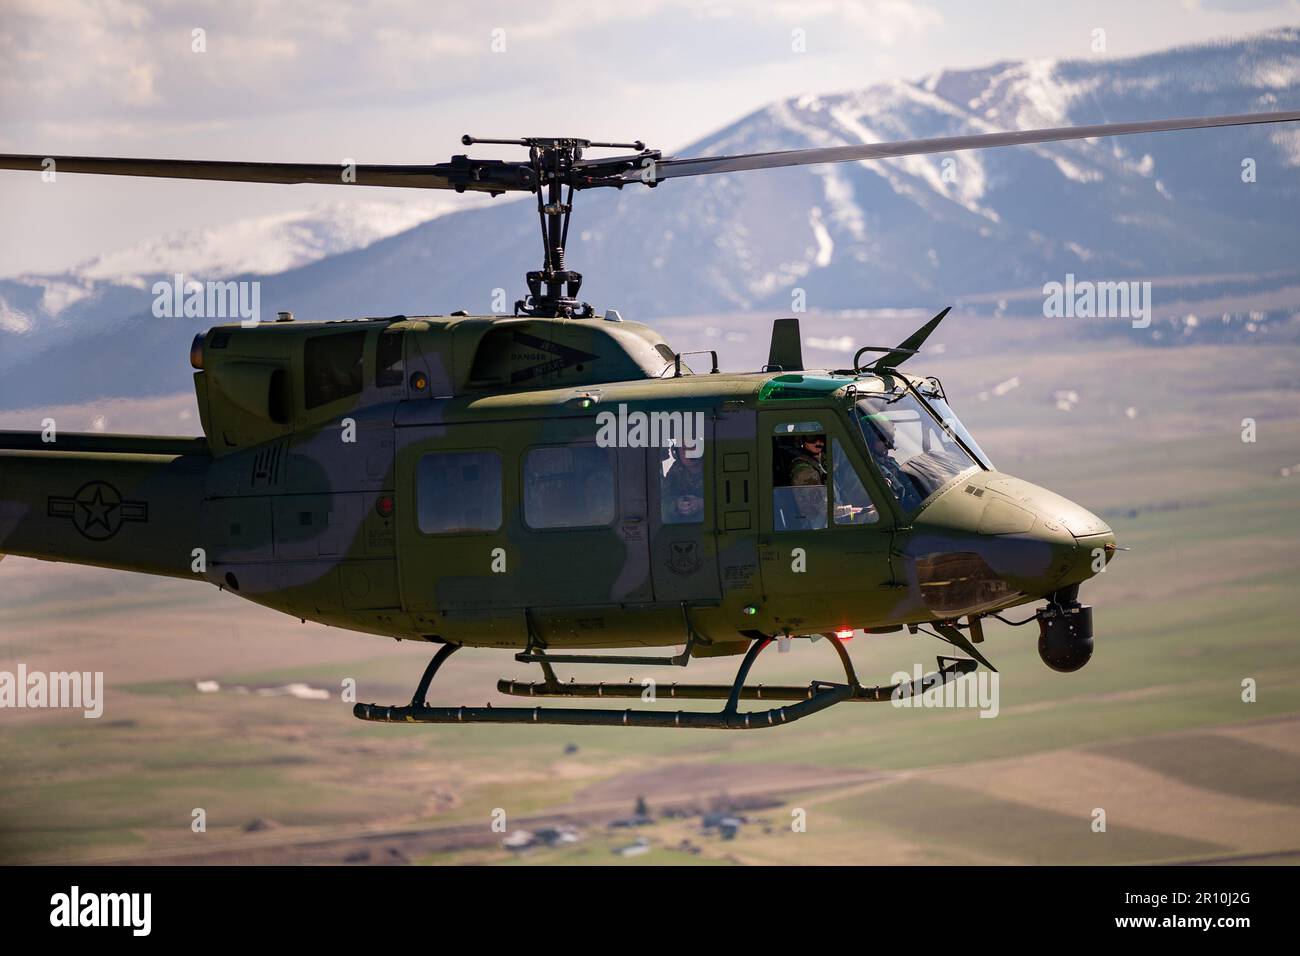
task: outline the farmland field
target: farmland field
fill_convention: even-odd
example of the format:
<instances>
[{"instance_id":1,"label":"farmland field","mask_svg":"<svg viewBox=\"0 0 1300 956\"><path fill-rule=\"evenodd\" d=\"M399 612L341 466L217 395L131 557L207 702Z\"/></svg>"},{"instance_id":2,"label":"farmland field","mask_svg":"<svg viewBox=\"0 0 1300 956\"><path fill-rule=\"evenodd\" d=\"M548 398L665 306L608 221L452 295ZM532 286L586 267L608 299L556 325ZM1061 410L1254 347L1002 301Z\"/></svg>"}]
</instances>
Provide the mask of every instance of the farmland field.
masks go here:
<instances>
[{"instance_id":1,"label":"farmland field","mask_svg":"<svg viewBox=\"0 0 1300 956\"><path fill-rule=\"evenodd\" d=\"M426 727L361 723L338 697L344 679L354 678L362 701L397 702L409 696L429 649L297 622L198 584L12 558L0 562L0 669L104 671L109 693L101 720L66 711L0 710L0 862L163 861L494 863L1128 863L1241 859L1286 863L1300 861L1300 655L1295 608L1300 559L1300 345L1152 348L1113 342L1041 339L1009 356L960 337L925 368L941 376L954 406L1001 469L1058 491L1105 517L1128 550L1082 592L1095 609L1097 651L1091 664L1074 675L1052 673L1036 657L1036 629L990 624L984 650L1000 669L998 715L984 720L976 710L849 705L782 729L751 734L514 726ZM454 657L429 694L433 704L509 703L494 690L497 677L535 678L507 654L468 649ZM858 634L849 647L864 683L885 683L892 672L932 663L941 646L924 636ZM835 677L834 658L825 644L796 641L789 654L765 653L752 679L772 683ZM510 853L490 824L503 811L507 830L565 820L584 834L575 844ZM112 406L113 421L175 433L192 396ZM698 811L728 807L748 821L732 841L701 830ZM656 822L624 831L605 824L629 813L642 795ZM735 660L692 663L692 680L728 681ZM329 699L307 699L282 690L293 683L326 690ZM623 680L627 672L584 668L583 680ZM35 427L19 412L6 412L0 427ZM1243 419L1254 420L1255 441L1243 441ZM195 810L203 810L207 832L192 831ZM200 694L199 680L216 680L222 690ZM1242 701L1247 680L1257 688L1254 703ZM648 850L618 855L640 837Z\"/></svg>"}]
</instances>

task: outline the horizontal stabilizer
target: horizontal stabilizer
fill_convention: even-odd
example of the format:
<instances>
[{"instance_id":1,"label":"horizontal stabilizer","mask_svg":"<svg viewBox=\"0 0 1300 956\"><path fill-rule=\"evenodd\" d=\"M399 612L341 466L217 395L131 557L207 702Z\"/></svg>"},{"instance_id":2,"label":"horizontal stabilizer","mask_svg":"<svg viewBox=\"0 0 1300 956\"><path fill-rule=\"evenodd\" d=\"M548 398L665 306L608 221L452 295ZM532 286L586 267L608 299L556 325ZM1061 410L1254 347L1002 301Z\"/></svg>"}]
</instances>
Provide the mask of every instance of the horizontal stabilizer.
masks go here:
<instances>
[{"instance_id":1,"label":"horizontal stabilizer","mask_svg":"<svg viewBox=\"0 0 1300 956\"><path fill-rule=\"evenodd\" d=\"M207 439L183 436L156 436L92 433L56 432L49 441L45 433L37 431L0 431L0 451L70 452L83 453L173 455L208 454Z\"/></svg>"}]
</instances>

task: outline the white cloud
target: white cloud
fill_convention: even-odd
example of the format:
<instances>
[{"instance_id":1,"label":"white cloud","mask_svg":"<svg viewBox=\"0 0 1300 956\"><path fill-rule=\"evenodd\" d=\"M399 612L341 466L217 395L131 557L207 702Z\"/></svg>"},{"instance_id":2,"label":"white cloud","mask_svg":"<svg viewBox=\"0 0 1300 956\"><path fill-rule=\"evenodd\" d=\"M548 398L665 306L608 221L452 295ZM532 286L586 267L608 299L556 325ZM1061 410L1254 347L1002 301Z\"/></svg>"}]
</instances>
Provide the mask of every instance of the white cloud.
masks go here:
<instances>
[{"instance_id":1,"label":"white cloud","mask_svg":"<svg viewBox=\"0 0 1300 956\"><path fill-rule=\"evenodd\" d=\"M128 105L153 101L156 69L143 35L152 18L144 6L119 0L66 0L56 3L39 0L14 0L0 25L0 93L9 112L27 105L47 105L65 96L94 91L96 97Z\"/></svg>"},{"instance_id":2,"label":"white cloud","mask_svg":"<svg viewBox=\"0 0 1300 956\"><path fill-rule=\"evenodd\" d=\"M763 5L763 9L791 24L830 20L881 45L892 46L905 34L919 34L943 24L944 19L938 11L924 3L911 3L901 0L782 0L774 4Z\"/></svg>"},{"instance_id":3,"label":"white cloud","mask_svg":"<svg viewBox=\"0 0 1300 956\"><path fill-rule=\"evenodd\" d=\"M930 6L893 0L812 1L806 4L755 0L647 0L615 5L603 0L541 0L525 5L503 0L482 0L457 16L435 15L426 0L385 0L359 7L299 2L269 4L246 0L214 0L149 8L129 0L5 0L14 3L0 23L0 89L8 118L99 117L112 112L145 113L157 119L182 115L273 111L327 100L334 108L404 97L429 96L471 86L480 91L519 91L521 84L594 83L613 90L643 74L721 70L769 60L789 61L788 25L815 22L817 53L846 48L876 50L939 25L943 19ZM206 52L191 50L191 30L205 30ZM492 52L494 30L504 33L506 53Z\"/></svg>"}]
</instances>

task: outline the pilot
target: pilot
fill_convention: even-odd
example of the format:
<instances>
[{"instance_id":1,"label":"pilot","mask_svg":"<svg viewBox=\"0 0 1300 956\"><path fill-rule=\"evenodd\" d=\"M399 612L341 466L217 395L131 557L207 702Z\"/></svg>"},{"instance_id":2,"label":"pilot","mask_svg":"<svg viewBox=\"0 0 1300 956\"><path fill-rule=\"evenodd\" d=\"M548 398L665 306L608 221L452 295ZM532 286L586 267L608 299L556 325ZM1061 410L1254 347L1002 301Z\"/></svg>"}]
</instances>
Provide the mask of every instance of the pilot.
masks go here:
<instances>
[{"instance_id":1,"label":"pilot","mask_svg":"<svg viewBox=\"0 0 1300 956\"><path fill-rule=\"evenodd\" d=\"M807 529L818 529L826 526L826 494L827 472L825 461L826 438L824 434L808 434L800 437L789 461L785 485L792 488L790 495L797 514L790 517L798 526Z\"/></svg>"},{"instance_id":2,"label":"pilot","mask_svg":"<svg viewBox=\"0 0 1300 956\"><path fill-rule=\"evenodd\" d=\"M685 454L683 448L674 442L669 449L673 463L661 481L661 517L664 524L695 523L703 520L704 497L704 476L703 455L692 457Z\"/></svg>"},{"instance_id":3,"label":"pilot","mask_svg":"<svg viewBox=\"0 0 1300 956\"><path fill-rule=\"evenodd\" d=\"M794 486L826 485L827 471L825 463L825 455L826 437L821 434L810 434L802 437L790 463L786 485Z\"/></svg>"},{"instance_id":4,"label":"pilot","mask_svg":"<svg viewBox=\"0 0 1300 956\"><path fill-rule=\"evenodd\" d=\"M862 430L872 457L887 487L896 498L905 512L909 512L918 507L925 496L920 493L915 480L894 457L895 441L895 424L884 414L867 414L862 417Z\"/></svg>"}]
</instances>

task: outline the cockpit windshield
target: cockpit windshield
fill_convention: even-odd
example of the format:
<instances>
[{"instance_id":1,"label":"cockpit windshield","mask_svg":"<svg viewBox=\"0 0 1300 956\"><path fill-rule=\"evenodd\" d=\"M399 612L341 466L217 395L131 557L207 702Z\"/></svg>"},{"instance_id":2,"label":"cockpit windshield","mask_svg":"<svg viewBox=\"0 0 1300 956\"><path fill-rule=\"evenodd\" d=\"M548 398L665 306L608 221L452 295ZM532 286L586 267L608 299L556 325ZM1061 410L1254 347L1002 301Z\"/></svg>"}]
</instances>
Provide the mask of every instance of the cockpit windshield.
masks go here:
<instances>
[{"instance_id":1,"label":"cockpit windshield","mask_svg":"<svg viewBox=\"0 0 1300 956\"><path fill-rule=\"evenodd\" d=\"M964 446L979 462L986 470L996 470L991 461L947 403L941 387L936 379L929 379L918 384L918 389L926 402L944 425L959 438Z\"/></svg>"},{"instance_id":2,"label":"cockpit windshield","mask_svg":"<svg viewBox=\"0 0 1300 956\"><path fill-rule=\"evenodd\" d=\"M955 426L946 427L911 392L900 387L896 391L861 398L856 402L855 415L867 447L884 482L906 512L913 512L933 493L956 476L979 465L954 437Z\"/></svg>"}]
</instances>

